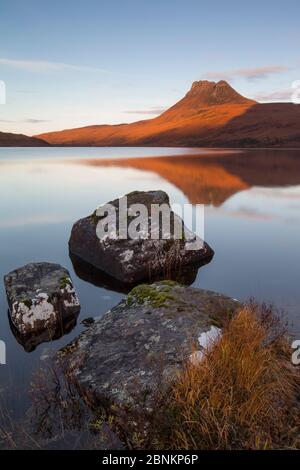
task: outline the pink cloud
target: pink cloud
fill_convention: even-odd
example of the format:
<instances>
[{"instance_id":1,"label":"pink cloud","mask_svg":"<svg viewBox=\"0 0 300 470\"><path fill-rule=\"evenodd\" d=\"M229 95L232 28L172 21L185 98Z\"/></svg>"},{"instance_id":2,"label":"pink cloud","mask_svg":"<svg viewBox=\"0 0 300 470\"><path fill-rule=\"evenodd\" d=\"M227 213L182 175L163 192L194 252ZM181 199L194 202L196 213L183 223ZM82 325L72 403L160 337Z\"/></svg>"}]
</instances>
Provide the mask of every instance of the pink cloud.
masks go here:
<instances>
[{"instance_id":1,"label":"pink cloud","mask_svg":"<svg viewBox=\"0 0 300 470\"><path fill-rule=\"evenodd\" d=\"M228 80L233 79L239 77L245 78L249 80L260 79L266 78L271 75L281 73L289 70L289 67L281 65L271 65L273 66L268 66L249 68L243 68L231 70L223 71L209 72L205 74L205 77L211 79L223 79Z\"/></svg>"}]
</instances>

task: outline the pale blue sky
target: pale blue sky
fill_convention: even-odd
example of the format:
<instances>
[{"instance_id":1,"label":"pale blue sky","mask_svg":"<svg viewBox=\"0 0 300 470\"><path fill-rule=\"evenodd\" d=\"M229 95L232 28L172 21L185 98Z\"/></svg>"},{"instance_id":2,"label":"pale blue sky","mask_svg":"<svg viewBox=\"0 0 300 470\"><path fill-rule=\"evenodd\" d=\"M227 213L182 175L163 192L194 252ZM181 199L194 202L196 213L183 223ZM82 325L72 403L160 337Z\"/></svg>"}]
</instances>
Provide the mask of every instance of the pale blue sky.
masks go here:
<instances>
[{"instance_id":1,"label":"pale blue sky","mask_svg":"<svg viewBox=\"0 0 300 470\"><path fill-rule=\"evenodd\" d=\"M226 78L239 92L252 98L275 101L285 101L290 99L292 81L300 79L300 5L299 0L243 2L239 1L153 0L72 0L25 0L0 0L0 80L6 81L7 103L0 106L0 130L30 134L91 124L126 122L152 117L162 109L173 104L185 94L194 80Z\"/></svg>"}]
</instances>

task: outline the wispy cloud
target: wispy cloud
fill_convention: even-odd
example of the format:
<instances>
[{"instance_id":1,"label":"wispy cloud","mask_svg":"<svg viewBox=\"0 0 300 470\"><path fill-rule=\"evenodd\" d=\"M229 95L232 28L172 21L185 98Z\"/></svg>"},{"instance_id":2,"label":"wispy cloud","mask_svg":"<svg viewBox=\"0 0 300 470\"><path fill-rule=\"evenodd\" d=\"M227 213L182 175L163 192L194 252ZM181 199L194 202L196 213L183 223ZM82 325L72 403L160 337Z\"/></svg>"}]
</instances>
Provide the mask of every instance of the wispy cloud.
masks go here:
<instances>
[{"instance_id":1,"label":"wispy cloud","mask_svg":"<svg viewBox=\"0 0 300 470\"><path fill-rule=\"evenodd\" d=\"M158 115L164 112L167 108L165 107L152 107L152 108L141 110L142 109L134 110L128 110L124 111L124 113L131 114L139 114L143 115L147 114L152 115Z\"/></svg>"},{"instance_id":2,"label":"wispy cloud","mask_svg":"<svg viewBox=\"0 0 300 470\"><path fill-rule=\"evenodd\" d=\"M245 78L249 80L262 79L269 77L270 75L282 73L290 69L289 67L282 65L272 65L268 66L249 68L243 68L230 70L211 72L206 73L205 76L206 78L215 79L223 79L228 80L240 77Z\"/></svg>"},{"instance_id":3,"label":"wispy cloud","mask_svg":"<svg viewBox=\"0 0 300 470\"><path fill-rule=\"evenodd\" d=\"M255 99L259 101L291 101L291 99L293 91L292 89L283 89L285 90L280 90L269 92L259 92L255 95Z\"/></svg>"},{"instance_id":4,"label":"wispy cloud","mask_svg":"<svg viewBox=\"0 0 300 470\"><path fill-rule=\"evenodd\" d=\"M29 119L25 119L21 122L28 123L36 124L41 123L51 122L51 120L44 119L40 119L28 118Z\"/></svg>"},{"instance_id":5,"label":"wispy cloud","mask_svg":"<svg viewBox=\"0 0 300 470\"><path fill-rule=\"evenodd\" d=\"M81 65L77 65L64 63L47 61L39 60L21 60L5 58L0 58L0 65L19 69L34 72L48 72L73 71L92 71L104 73L110 73L106 70L101 68Z\"/></svg>"},{"instance_id":6,"label":"wispy cloud","mask_svg":"<svg viewBox=\"0 0 300 470\"><path fill-rule=\"evenodd\" d=\"M0 119L0 122L5 123L28 123L35 124L51 122L50 120L42 119L26 118L28 119L18 120L12 120Z\"/></svg>"}]
</instances>

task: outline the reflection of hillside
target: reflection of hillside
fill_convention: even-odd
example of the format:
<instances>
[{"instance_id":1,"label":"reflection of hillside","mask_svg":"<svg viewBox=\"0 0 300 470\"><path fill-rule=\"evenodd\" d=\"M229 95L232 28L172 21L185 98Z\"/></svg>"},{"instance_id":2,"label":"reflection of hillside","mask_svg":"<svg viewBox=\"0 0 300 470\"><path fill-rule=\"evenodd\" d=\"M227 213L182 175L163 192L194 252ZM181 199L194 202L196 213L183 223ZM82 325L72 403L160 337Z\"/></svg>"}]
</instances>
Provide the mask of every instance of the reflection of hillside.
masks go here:
<instances>
[{"instance_id":1,"label":"reflection of hillside","mask_svg":"<svg viewBox=\"0 0 300 470\"><path fill-rule=\"evenodd\" d=\"M226 153L219 152L195 155L142 158L134 158L114 160L89 160L82 162L86 164L98 166L107 166L130 167L146 171L151 171L156 173L179 188L188 198L191 203L199 203L212 204L216 206L220 205L228 198L237 192L252 186L279 186L300 184L300 151L278 150L252 150L240 152Z\"/></svg>"},{"instance_id":2,"label":"reflection of hillside","mask_svg":"<svg viewBox=\"0 0 300 470\"><path fill-rule=\"evenodd\" d=\"M239 153L235 152L230 154L216 154L209 157L204 156L201 160L201 164L214 163L223 167L225 171L240 178L249 186L264 186L269 187L295 185L300 184L300 150L263 150L250 150Z\"/></svg>"},{"instance_id":3,"label":"reflection of hillside","mask_svg":"<svg viewBox=\"0 0 300 470\"><path fill-rule=\"evenodd\" d=\"M124 160L94 161L90 160L88 163L92 165L99 165L125 167L130 167L146 171L151 171L156 173L176 186L186 195L191 203L201 203L219 205L223 203L226 199L236 192L248 187L244 182L237 177L225 171L221 166L215 165L201 165L196 157L187 158L175 157L160 157L158 158L133 158Z\"/></svg>"}]
</instances>

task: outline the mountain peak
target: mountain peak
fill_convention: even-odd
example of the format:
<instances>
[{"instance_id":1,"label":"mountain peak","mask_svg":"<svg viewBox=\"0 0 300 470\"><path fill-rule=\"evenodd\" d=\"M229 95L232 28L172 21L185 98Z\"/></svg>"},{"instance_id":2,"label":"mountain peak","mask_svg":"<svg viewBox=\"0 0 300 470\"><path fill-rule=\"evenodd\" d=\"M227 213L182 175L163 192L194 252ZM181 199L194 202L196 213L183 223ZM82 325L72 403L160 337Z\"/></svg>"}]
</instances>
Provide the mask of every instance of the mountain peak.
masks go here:
<instances>
[{"instance_id":1,"label":"mountain peak","mask_svg":"<svg viewBox=\"0 0 300 470\"><path fill-rule=\"evenodd\" d=\"M188 93L186 94L186 98L191 98L199 104L206 105L233 104L238 104L247 103L251 102L254 103L254 101L244 97L232 88L225 80L221 80L217 82L204 80L202 80L193 82L192 86Z\"/></svg>"}]
</instances>

